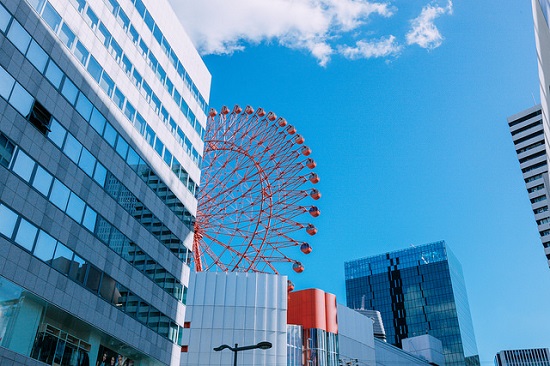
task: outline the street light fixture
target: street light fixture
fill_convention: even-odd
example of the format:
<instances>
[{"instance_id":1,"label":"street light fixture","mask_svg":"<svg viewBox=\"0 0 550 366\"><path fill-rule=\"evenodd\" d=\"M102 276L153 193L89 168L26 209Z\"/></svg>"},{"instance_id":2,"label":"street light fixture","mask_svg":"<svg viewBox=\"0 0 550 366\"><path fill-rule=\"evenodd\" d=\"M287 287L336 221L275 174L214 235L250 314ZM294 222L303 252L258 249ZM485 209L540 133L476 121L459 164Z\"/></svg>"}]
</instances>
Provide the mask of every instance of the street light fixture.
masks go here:
<instances>
[{"instance_id":1,"label":"street light fixture","mask_svg":"<svg viewBox=\"0 0 550 366\"><path fill-rule=\"evenodd\" d=\"M237 353L240 351L256 349L260 349L265 350L272 348L272 343L265 341L261 341L263 342L260 342L255 345L253 345L238 347L238 344L235 344L235 348L225 344L223 344L218 347L213 348L214 351L221 351L225 349L227 349L231 350L234 354L234 361L233 366L237 366Z\"/></svg>"}]
</instances>

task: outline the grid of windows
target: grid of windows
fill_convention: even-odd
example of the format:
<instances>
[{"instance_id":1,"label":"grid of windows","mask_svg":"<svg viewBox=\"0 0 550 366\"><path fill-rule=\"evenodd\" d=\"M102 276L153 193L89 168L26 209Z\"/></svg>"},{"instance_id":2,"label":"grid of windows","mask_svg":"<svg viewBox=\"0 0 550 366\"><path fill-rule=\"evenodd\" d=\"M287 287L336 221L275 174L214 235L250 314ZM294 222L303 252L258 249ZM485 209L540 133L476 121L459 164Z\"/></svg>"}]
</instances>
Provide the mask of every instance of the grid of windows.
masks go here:
<instances>
[{"instance_id":1,"label":"grid of windows","mask_svg":"<svg viewBox=\"0 0 550 366\"><path fill-rule=\"evenodd\" d=\"M27 59L58 88L64 78L62 93L71 102L82 117L106 140L134 171L141 172L140 176L166 205L186 224L189 229L193 230L194 218L191 214L159 178L154 174L152 170L128 143L118 134L114 128L91 102L86 98L82 92L72 90L74 85L32 38L26 54ZM9 101L15 109L27 118L31 112L31 108L38 103L10 74L0 67L0 96ZM173 172L192 194L196 195L198 187L185 170L179 163L176 158L171 158L171 167ZM0 15L4 12L10 17L5 25L7 29L11 17L0 3ZM54 119L46 129L51 130L57 123ZM10 25L10 29L19 24L15 19ZM153 134L147 133L148 138L154 144ZM65 135L53 137L59 140ZM14 39L9 39L13 42L18 42ZM164 151L171 156L167 150Z\"/></svg>"},{"instance_id":2,"label":"grid of windows","mask_svg":"<svg viewBox=\"0 0 550 366\"><path fill-rule=\"evenodd\" d=\"M52 203L70 217L95 235L100 240L140 271L150 278L161 288L179 301L185 303L186 287L174 276L161 266L139 247L100 215L83 200L49 172L37 163L22 150L12 143L16 152L14 157L9 157L12 161L11 170L48 199ZM26 248L31 251L30 243ZM6 137L0 132L0 136Z\"/></svg>"},{"instance_id":3,"label":"grid of windows","mask_svg":"<svg viewBox=\"0 0 550 366\"><path fill-rule=\"evenodd\" d=\"M0 234L13 242L64 275L105 300L116 308L132 317L160 335L175 343L179 342L180 327L168 317L120 284L80 255L44 231L38 228L26 219L22 217L2 203L0 203Z\"/></svg>"},{"instance_id":4,"label":"grid of windows","mask_svg":"<svg viewBox=\"0 0 550 366\"><path fill-rule=\"evenodd\" d=\"M116 85L114 80L103 68L94 56L87 51L83 53L85 46L78 47L64 43L73 53L77 52L77 58L84 62L82 64L91 76L131 123L166 162L168 166L172 166L172 160L173 154L166 148L164 144L145 120L132 104L128 101L124 95ZM47 0L42 0L36 1L29 0L31 4L37 11L45 22L63 42L63 38L60 34L62 29L63 19L51 5ZM78 90L55 63L51 62L54 66L49 65L44 74L56 88L61 88L62 94L64 88L69 96L67 98L71 104L74 104ZM196 165L200 167L201 157L199 153L191 144L189 140L180 138L178 141L191 158ZM162 112L159 100L158 109L155 103L154 109L162 120L168 123ZM69 87L60 86L64 79L69 81ZM25 46L19 50L25 55ZM86 55L86 57L79 59L80 54ZM170 161L166 161L167 157L171 157ZM179 169L181 166L178 161L177 163ZM44 71L37 68L40 72ZM21 27L27 35L26 31ZM75 35L75 40L78 42Z\"/></svg>"},{"instance_id":5,"label":"grid of windows","mask_svg":"<svg viewBox=\"0 0 550 366\"><path fill-rule=\"evenodd\" d=\"M442 241L423 246L352 261L345 263L347 305L352 308L362 308L380 311L386 332L388 342L400 346L403 339L428 333L442 341L447 365L464 365L465 356L478 356L472 329L459 323L459 318L469 317L469 312L464 316L463 306L467 306L466 294L460 284L455 285L460 273L453 273L448 258L448 250ZM471 319L464 319L463 324L471 323Z\"/></svg>"}]
</instances>

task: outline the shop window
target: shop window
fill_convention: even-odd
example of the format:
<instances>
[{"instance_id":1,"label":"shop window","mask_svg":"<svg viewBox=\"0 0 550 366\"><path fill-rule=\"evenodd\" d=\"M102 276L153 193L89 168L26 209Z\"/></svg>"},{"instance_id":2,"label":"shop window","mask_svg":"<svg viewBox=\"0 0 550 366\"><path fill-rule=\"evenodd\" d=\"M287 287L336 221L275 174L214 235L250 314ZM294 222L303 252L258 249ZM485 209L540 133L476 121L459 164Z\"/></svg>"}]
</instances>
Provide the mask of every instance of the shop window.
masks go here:
<instances>
[{"instance_id":1,"label":"shop window","mask_svg":"<svg viewBox=\"0 0 550 366\"><path fill-rule=\"evenodd\" d=\"M32 108L31 112L29 116L29 120L42 134L46 135L49 131L49 127L51 120L52 115L42 104L37 101L35 101Z\"/></svg>"}]
</instances>

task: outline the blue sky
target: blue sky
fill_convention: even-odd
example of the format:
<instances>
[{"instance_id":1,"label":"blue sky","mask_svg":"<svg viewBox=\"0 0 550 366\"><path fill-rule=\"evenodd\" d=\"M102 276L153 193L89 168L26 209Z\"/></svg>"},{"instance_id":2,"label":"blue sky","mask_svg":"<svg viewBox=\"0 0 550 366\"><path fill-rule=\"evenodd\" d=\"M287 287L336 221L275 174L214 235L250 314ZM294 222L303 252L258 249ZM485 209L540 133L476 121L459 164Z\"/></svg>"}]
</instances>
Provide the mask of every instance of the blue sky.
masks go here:
<instances>
[{"instance_id":1,"label":"blue sky","mask_svg":"<svg viewBox=\"0 0 550 366\"><path fill-rule=\"evenodd\" d=\"M297 288L317 287L337 295L338 301L345 304L344 261L444 239L463 265L475 331L482 364L490 365L496 352L503 349L550 347L550 317L545 309L550 301L550 276L505 118L539 102L538 78L530 1L463 0L452 3L444 1L428 3L424 0L395 0L377 8L357 8L356 1L323 0L318 20L304 17L312 0L272 0L282 9L270 8L266 1L236 0L228 11L219 0L174 2L197 45L205 53L204 60L213 75L211 106L247 104L273 111L295 125L312 149L321 181L318 186L324 197L317 203L323 214L314 221L320 232L310 241L315 251L307 257L296 253L307 269L300 276L288 271ZM437 15L423 23L424 38L407 40L415 21L429 6ZM298 12L289 11L291 4L304 7Z\"/></svg>"}]
</instances>

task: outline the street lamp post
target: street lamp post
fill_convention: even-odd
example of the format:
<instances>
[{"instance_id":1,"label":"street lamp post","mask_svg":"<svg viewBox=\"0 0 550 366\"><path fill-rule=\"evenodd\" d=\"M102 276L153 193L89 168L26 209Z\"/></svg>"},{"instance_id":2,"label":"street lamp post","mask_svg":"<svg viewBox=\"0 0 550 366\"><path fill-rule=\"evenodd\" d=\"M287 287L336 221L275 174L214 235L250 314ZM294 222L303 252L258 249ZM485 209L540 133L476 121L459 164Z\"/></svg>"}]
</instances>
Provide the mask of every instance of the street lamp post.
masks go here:
<instances>
[{"instance_id":1,"label":"street lamp post","mask_svg":"<svg viewBox=\"0 0 550 366\"><path fill-rule=\"evenodd\" d=\"M214 351L222 351L223 349L227 349L231 350L234 354L234 361L233 366L237 366L237 353L240 351L256 349L260 349L265 350L272 348L272 343L265 341L261 341L263 342L260 342L255 345L253 345L238 347L238 344L235 344L235 348L225 344L221 345L218 347L213 348Z\"/></svg>"}]
</instances>

